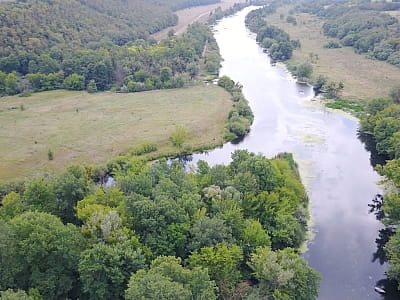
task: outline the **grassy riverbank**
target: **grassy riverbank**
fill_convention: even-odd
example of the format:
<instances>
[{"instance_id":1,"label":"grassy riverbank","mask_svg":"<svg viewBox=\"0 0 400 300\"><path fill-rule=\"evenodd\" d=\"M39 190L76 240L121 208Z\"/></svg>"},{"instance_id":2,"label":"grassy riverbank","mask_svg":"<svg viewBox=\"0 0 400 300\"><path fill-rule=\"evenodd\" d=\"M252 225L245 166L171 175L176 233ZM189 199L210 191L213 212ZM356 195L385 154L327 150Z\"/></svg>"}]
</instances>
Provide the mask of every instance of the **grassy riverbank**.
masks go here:
<instances>
[{"instance_id":1,"label":"grassy riverbank","mask_svg":"<svg viewBox=\"0 0 400 300\"><path fill-rule=\"evenodd\" d=\"M109 92L92 94L62 90L38 93L26 98L20 97L5 97L0 99L0 150L2 154L0 161L0 179L10 179L30 176L48 171L53 172L64 170L67 165L78 163L83 164L95 164L102 163L144 142L150 142L157 145L157 151L151 155L162 155L180 151L170 143L170 137L176 126L181 125L185 127L189 134L184 146L194 149L211 147L223 143L222 136L227 116L232 106L229 93L217 86L210 85L171 90L165 90L128 94L117 94ZM49 160L48 155L49 149L54 155L54 160Z\"/></svg>"},{"instance_id":2,"label":"grassy riverbank","mask_svg":"<svg viewBox=\"0 0 400 300\"><path fill-rule=\"evenodd\" d=\"M313 77L323 75L336 82L340 81L344 83L344 89L342 95L345 98L368 99L388 96L390 90L394 85L400 81L400 69L385 62L368 59L364 55L356 54L352 48L348 47L333 49L327 49L323 47L330 39L324 36L322 32L322 28L323 20L309 14L299 13L291 15L296 18L297 26L286 22L286 18L290 15L289 12L293 7L289 6L279 7L276 13L267 16L267 20L268 24L277 26L287 32L293 40L299 39L302 47L293 51L293 57L286 63L291 64L299 64L307 61L312 63L313 67Z\"/></svg>"}]
</instances>

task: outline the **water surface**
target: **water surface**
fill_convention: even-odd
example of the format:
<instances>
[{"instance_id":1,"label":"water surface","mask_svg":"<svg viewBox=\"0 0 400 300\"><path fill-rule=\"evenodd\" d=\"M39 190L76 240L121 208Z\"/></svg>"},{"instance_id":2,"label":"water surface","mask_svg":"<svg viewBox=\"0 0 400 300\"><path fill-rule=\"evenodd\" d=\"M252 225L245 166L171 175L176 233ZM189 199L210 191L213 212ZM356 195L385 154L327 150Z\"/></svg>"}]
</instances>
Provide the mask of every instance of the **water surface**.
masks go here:
<instances>
[{"instance_id":1,"label":"water surface","mask_svg":"<svg viewBox=\"0 0 400 300\"><path fill-rule=\"evenodd\" d=\"M382 192L377 184L379 177L370 164L370 154L357 137L358 124L356 120L328 111L311 100L314 95L311 87L296 83L283 66L271 66L269 58L255 42L255 36L246 29L244 23L245 15L255 7L249 7L232 17L223 19L215 28L215 34L223 59L220 75L227 75L243 85L243 92L253 110L255 117L250 134L237 144L227 143L223 147L204 154L196 154L191 157L193 164L200 159L205 160L210 164L229 163L231 153L236 149L245 149L271 157L280 152L293 152L301 167L300 172L311 200L312 228L313 237L309 242L304 256L311 266L320 272L323 277L320 290L320 299L384 299L373 290L380 280L384 279L386 267L373 259L377 247L375 241L382 226L373 214L368 213L368 205L377 193ZM399 296L386 296L386 299L400 299Z\"/></svg>"}]
</instances>

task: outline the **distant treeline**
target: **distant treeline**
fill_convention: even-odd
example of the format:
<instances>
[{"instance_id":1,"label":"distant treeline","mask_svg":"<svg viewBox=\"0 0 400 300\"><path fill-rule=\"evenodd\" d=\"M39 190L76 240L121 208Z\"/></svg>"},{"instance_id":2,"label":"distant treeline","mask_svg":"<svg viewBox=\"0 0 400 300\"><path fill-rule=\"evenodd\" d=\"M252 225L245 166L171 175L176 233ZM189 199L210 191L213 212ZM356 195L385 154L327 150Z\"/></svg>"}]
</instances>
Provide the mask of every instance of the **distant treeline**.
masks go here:
<instances>
[{"instance_id":1,"label":"distant treeline","mask_svg":"<svg viewBox=\"0 0 400 300\"><path fill-rule=\"evenodd\" d=\"M207 25L197 23L190 26L185 34L179 37L171 36L157 44L151 41L139 40L120 46L107 44L89 49L81 49L74 51L63 50L56 48L37 54L30 52L17 52L0 59L0 95L11 95L19 93L28 93L32 91L43 91L64 88L75 90L89 89L93 91L102 91L113 87L118 91L129 92L182 86L186 78L192 78L198 74L201 57L208 72L213 73L218 73L220 60L218 47L211 31Z\"/></svg>"},{"instance_id":2,"label":"distant treeline","mask_svg":"<svg viewBox=\"0 0 400 300\"><path fill-rule=\"evenodd\" d=\"M267 49L269 54L273 61L283 61L291 58L293 50L301 46L299 40L291 40L289 34L277 27L272 25L268 25L266 19L267 16L276 12L277 2L274 2L269 5L259 9L250 12L246 17L246 25L249 29L257 34L256 41L265 49Z\"/></svg>"},{"instance_id":3,"label":"distant treeline","mask_svg":"<svg viewBox=\"0 0 400 300\"><path fill-rule=\"evenodd\" d=\"M354 48L357 53L364 53L369 57L374 59L381 60L400 67L400 25L397 19L387 13L375 10L375 6L367 4L354 5L354 3L342 1L338 2L314 0L315 1L305 1L300 5L296 7L298 11L314 14L324 19L323 31L326 36L337 38L343 46L350 46ZM384 10L384 7L379 6L380 10ZM392 9L391 6L386 9Z\"/></svg>"}]
</instances>

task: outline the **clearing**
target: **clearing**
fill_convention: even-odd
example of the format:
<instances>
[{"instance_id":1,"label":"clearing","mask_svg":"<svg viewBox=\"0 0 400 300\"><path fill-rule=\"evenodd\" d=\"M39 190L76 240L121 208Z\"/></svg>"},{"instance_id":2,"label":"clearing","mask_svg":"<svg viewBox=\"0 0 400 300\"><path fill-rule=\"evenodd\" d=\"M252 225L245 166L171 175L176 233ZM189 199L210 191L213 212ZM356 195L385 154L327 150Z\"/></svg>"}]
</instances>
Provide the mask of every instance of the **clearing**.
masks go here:
<instances>
[{"instance_id":1,"label":"clearing","mask_svg":"<svg viewBox=\"0 0 400 300\"><path fill-rule=\"evenodd\" d=\"M222 0L220 3L212 4L211 5L199 6L185 9L177 11L176 13L178 17L178 24L175 26L167 28L152 35L152 37L159 41L160 40L167 37L168 33L172 28L177 36L185 32L188 26L189 25L195 22L206 22L210 13L220 7L224 10L231 7L236 3L245 2L247 0Z\"/></svg>"},{"instance_id":2,"label":"clearing","mask_svg":"<svg viewBox=\"0 0 400 300\"><path fill-rule=\"evenodd\" d=\"M267 22L277 26L288 32L293 40L299 39L301 43L301 48L294 51L293 56L289 63L298 64L309 60L313 65L313 76L321 74L326 76L331 80L336 82L341 81L344 83L343 97L359 99L368 99L388 96L390 89L400 82L400 69L383 61L371 60L362 55L355 53L353 48L349 47L345 47L336 49L328 49L322 48L327 41L335 39L325 37L322 32L323 20L309 14L299 13L293 14L297 21L297 25L293 25L286 22L286 18L289 14L290 6L286 6L278 9L276 13L267 17ZM280 14L283 14L283 19L280 19Z\"/></svg>"},{"instance_id":3,"label":"clearing","mask_svg":"<svg viewBox=\"0 0 400 300\"><path fill-rule=\"evenodd\" d=\"M134 146L144 142L154 142L158 147L157 154L166 154L179 151L170 143L169 138L176 125L182 125L189 131L189 137L186 143L194 149L215 146L222 143L222 134L226 119L233 103L228 92L214 85L168 90L159 90L139 93L119 94L108 92L89 94L84 91L70 91L60 90L36 93L29 97L4 97L0 100L0 179L5 180L43 174L47 172L58 172L64 170L66 166L78 163L89 165L103 163ZM54 154L54 160L50 161L47 156L50 149Z\"/></svg>"}]
</instances>

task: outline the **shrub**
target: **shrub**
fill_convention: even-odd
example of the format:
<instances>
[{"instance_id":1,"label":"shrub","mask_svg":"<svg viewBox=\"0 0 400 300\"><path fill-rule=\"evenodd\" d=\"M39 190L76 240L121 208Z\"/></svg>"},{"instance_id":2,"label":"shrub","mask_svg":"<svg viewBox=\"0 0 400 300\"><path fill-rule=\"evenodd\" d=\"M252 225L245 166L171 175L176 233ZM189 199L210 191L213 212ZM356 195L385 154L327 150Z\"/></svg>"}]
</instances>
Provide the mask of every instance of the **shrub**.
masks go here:
<instances>
[{"instance_id":1,"label":"shrub","mask_svg":"<svg viewBox=\"0 0 400 300\"><path fill-rule=\"evenodd\" d=\"M132 154L137 156L148 153L153 152L157 150L157 145L153 143L148 142L144 142L134 147L131 151Z\"/></svg>"},{"instance_id":2,"label":"shrub","mask_svg":"<svg viewBox=\"0 0 400 300\"><path fill-rule=\"evenodd\" d=\"M172 143L175 147L181 147L187 138L188 134L187 130L181 125L177 125L175 130L171 135L170 139Z\"/></svg>"}]
</instances>

